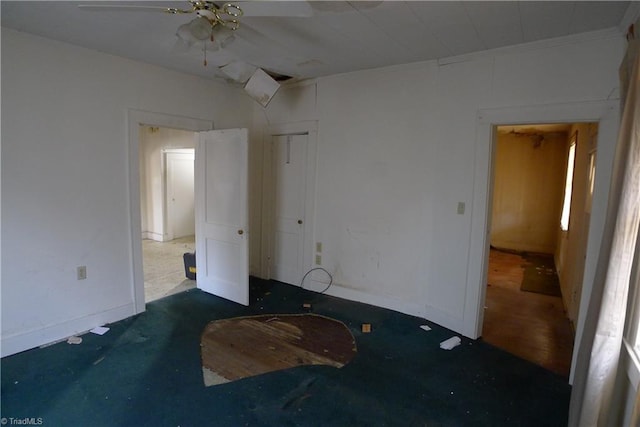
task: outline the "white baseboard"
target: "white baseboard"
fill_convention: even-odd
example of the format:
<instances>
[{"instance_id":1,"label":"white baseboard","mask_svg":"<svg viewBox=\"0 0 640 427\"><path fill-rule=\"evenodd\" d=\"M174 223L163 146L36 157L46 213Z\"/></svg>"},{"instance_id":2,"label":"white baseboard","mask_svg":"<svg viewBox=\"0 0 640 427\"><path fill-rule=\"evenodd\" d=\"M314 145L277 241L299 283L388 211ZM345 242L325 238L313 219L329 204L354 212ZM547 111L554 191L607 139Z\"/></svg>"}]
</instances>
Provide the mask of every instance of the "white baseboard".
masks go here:
<instances>
[{"instance_id":1,"label":"white baseboard","mask_svg":"<svg viewBox=\"0 0 640 427\"><path fill-rule=\"evenodd\" d=\"M156 241L161 242L165 241L165 237L162 233L158 233L150 231L145 231L143 232L142 233L142 239L152 240Z\"/></svg>"},{"instance_id":2,"label":"white baseboard","mask_svg":"<svg viewBox=\"0 0 640 427\"><path fill-rule=\"evenodd\" d=\"M436 307L426 304L426 317L431 321L437 324L453 331L468 338L473 338L464 333L464 319L461 317L457 317L448 312L442 310Z\"/></svg>"},{"instance_id":3,"label":"white baseboard","mask_svg":"<svg viewBox=\"0 0 640 427\"><path fill-rule=\"evenodd\" d=\"M390 297L372 294L365 292L344 287L334 283L325 293L329 295L357 302L360 302L397 311L402 313L419 317L425 318L425 314L424 306L415 303L398 300ZM327 283L314 280L308 280L305 284L305 289L319 292L323 290L327 287Z\"/></svg>"},{"instance_id":4,"label":"white baseboard","mask_svg":"<svg viewBox=\"0 0 640 427\"><path fill-rule=\"evenodd\" d=\"M325 293L329 295L393 310L406 314L422 318L441 326L449 329L463 336L463 320L435 307L412 302L401 301L390 297L372 294L343 287L337 284L333 284ZM306 289L319 292L326 288L327 283L315 280L310 280L304 284Z\"/></svg>"},{"instance_id":5,"label":"white baseboard","mask_svg":"<svg viewBox=\"0 0 640 427\"><path fill-rule=\"evenodd\" d=\"M95 314L53 325L40 329L23 333L19 333L8 337L2 337L1 342L1 356L4 357L47 344L62 340L73 335L85 332L98 326L124 319L135 314L133 304L127 304L127 305L115 308Z\"/></svg>"}]
</instances>

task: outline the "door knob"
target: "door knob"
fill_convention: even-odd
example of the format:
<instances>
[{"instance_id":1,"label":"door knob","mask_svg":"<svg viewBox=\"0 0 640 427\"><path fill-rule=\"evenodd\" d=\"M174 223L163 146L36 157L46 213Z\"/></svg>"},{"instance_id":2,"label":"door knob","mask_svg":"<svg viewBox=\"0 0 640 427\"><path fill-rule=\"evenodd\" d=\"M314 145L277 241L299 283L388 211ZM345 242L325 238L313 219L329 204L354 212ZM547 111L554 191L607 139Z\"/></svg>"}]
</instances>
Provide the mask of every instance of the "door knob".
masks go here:
<instances>
[{"instance_id":1,"label":"door knob","mask_svg":"<svg viewBox=\"0 0 640 427\"><path fill-rule=\"evenodd\" d=\"M243 230L241 228L239 231L238 229L238 234L241 235L243 234Z\"/></svg>"},{"instance_id":2,"label":"door knob","mask_svg":"<svg viewBox=\"0 0 640 427\"><path fill-rule=\"evenodd\" d=\"M302 220L298 220L297 223L299 224L303 224L303 221Z\"/></svg>"}]
</instances>

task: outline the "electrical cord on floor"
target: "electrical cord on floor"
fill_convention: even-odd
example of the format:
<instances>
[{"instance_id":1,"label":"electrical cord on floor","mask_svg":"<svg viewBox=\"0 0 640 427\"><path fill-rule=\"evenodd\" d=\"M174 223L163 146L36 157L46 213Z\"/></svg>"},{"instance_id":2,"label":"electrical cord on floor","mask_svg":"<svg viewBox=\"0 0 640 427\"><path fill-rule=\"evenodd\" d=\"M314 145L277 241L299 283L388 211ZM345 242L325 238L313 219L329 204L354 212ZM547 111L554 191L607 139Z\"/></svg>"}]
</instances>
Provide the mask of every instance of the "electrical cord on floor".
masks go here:
<instances>
[{"instance_id":1,"label":"electrical cord on floor","mask_svg":"<svg viewBox=\"0 0 640 427\"><path fill-rule=\"evenodd\" d=\"M300 287L304 290L304 281L307 276L314 271L318 270L322 270L323 271L328 275L330 279L329 283L326 288L319 292L321 294L325 293L331 286L333 281L333 278L331 274L325 269L321 267L315 267L317 268L313 268L306 272L301 281Z\"/></svg>"}]
</instances>

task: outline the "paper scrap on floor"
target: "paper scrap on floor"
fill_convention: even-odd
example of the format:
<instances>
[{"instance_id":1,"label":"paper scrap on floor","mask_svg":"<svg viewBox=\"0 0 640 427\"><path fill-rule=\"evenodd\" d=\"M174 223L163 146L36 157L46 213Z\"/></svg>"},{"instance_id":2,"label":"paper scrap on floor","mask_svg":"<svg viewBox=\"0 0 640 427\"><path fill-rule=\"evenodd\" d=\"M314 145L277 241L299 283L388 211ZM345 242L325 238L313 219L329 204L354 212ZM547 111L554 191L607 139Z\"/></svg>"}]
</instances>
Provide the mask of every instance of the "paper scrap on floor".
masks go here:
<instances>
[{"instance_id":1,"label":"paper scrap on floor","mask_svg":"<svg viewBox=\"0 0 640 427\"><path fill-rule=\"evenodd\" d=\"M104 335L109 329L108 327L98 326L100 327L96 327L90 330L90 332L99 335Z\"/></svg>"},{"instance_id":2,"label":"paper scrap on floor","mask_svg":"<svg viewBox=\"0 0 640 427\"><path fill-rule=\"evenodd\" d=\"M440 348L446 350L450 350L455 347L459 345L460 345L461 341L460 337L454 336L440 343Z\"/></svg>"},{"instance_id":3,"label":"paper scrap on floor","mask_svg":"<svg viewBox=\"0 0 640 427\"><path fill-rule=\"evenodd\" d=\"M420 328L426 331L430 331L432 329L427 325L420 325Z\"/></svg>"},{"instance_id":4,"label":"paper scrap on floor","mask_svg":"<svg viewBox=\"0 0 640 427\"><path fill-rule=\"evenodd\" d=\"M70 344L77 344L75 345L82 343L82 338L77 336L72 336L68 338L67 343Z\"/></svg>"}]
</instances>

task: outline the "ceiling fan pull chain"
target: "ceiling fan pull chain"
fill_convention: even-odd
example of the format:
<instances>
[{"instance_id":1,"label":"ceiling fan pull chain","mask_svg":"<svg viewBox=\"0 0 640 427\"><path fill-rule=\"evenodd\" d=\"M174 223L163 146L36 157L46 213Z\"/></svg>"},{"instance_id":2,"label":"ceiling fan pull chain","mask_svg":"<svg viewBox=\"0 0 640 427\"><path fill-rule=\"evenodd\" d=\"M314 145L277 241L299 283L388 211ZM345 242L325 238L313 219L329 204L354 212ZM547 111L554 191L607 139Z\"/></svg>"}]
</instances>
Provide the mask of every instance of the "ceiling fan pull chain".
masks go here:
<instances>
[{"instance_id":1,"label":"ceiling fan pull chain","mask_svg":"<svg viewBox=\"0 0 640 427\"><path fill-rule=\"evenodd\" d=\"M204 65L206 68L207 64L207 52L206 45L206 41L207 40L203 41L203 45L204 59Z\"/></svg>"}]
</instances>

